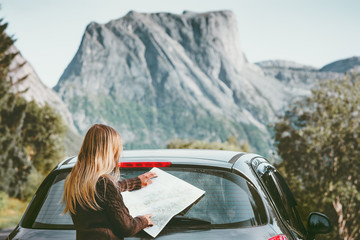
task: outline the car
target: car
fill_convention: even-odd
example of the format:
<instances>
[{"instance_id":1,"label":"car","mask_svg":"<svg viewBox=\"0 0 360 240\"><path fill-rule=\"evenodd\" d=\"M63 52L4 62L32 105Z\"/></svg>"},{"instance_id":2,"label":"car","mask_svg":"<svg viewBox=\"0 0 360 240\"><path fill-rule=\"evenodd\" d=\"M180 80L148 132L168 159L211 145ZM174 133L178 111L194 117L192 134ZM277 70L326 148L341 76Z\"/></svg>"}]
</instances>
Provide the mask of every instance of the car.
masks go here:
<instances>
[{"instance_id":1,"label":"car","mask_svg":"<svg viewBox=\"0 0 360 240\"><path fill-rule=\"evenodd\" d=\"M140 150L124 151L120 159L121 173L122 178L132 178L149 171L152 167L157 167L205 191L205 196L193 206L183 215L177 215L169 222L156 238L161 239L254 239L275 240L314 239L315 235L331 232L331 224L328 218L323 214L314 212L310 214L305 228L296 208L297 204L290 190L276 168L260 155L248 153L216 150L194 150L164 149L162 150ZM19 224L9 235L9 239L75 239L75 232L71 217L67 214L61 215L64 207L61 201L65 179L76 162L78 157L71 157L61 162L45 179L38 189ZM136 235L126 239L153 239L146 232L142 231Z\"/></svg>"}]
</instances>

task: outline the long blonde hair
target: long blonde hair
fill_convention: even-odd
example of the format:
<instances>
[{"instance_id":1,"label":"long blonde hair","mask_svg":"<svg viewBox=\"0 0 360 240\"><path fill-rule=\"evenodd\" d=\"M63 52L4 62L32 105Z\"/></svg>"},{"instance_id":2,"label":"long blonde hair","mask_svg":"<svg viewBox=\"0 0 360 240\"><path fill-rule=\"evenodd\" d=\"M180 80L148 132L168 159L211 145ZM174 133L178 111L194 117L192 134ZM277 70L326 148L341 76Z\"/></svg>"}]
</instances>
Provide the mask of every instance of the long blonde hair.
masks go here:
<instances>
[{"instance_id":1,"label":"long blonde hair","mask_svg":"<svg viewBox=\"0 0 360 240\"><path fill-rule=\"evenodd\" d=\"M100 177L106 178L112 181L116 186L115 182L119 179L120 171L117 163L122 151L122 140L118 132L112 128L108 126L100 124L95 124L87 132L78 156L78 159L71 172L66 179L64 186L64 194L62 199L65 204L65 209L63 213L69 212L75 215L76 211L76 202L78 202L81 207L96 210L100 210L101 208L96 201L96 196L99 197L96 188L96 184Z\"/></svg>"}]
</instances>

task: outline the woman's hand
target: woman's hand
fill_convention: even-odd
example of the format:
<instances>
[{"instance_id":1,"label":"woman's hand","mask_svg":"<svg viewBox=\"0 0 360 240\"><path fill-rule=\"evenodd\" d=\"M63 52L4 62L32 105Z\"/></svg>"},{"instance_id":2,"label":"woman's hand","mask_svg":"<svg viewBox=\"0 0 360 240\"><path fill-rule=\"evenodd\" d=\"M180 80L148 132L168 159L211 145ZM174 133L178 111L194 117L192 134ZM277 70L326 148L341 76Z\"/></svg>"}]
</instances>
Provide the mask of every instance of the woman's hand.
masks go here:
<instances>
[{"instance_id":1,"label":"woman's hand","mask_svg":"<svg viewBox=\"0 0 360 240\"><path fill-rule=\"evenodd\" d=\"M152 214L148 214L143 216L144 217L147 219L148 223L148 227L152 227L154 225L151 219Z\"/></svg>"},{"instance_id":2,"label":"woman's hand","mask_svg":"<svg viewBox=\"0 0 360 240\"><path fill-rule=\"evenodd\" d=\"M142 188L152 183L151 179L157 177L157 174L153 172L149 172L145 173L137 177L139 178L141 182L141 186Z\"/></svg>"}]
</instances>

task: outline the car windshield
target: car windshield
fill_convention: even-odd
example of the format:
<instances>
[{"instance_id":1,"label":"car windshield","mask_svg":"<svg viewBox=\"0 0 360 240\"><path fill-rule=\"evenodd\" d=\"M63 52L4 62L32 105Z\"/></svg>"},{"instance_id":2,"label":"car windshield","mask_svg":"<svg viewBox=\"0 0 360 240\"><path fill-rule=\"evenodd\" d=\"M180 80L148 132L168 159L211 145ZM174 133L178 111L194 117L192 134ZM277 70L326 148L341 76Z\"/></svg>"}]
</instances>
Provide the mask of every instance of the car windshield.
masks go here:
<instances>
[{"instance_id":1,"label":"car windshield","mask_svg":"<svg viewBox=\"0 0 360 240\"><path fill-rule=\"evenodd\" d=\"M162 169L167 172L205 191L205 196L193 206L181 217L176 217L176 224L171 220L167 227L178 227L184 225L203 225L206 223L212 224L206 227L222 228L231 227L244 227L262 225L267 222L267 215L262 200L254 187L249 182L239 175L223 170L191 168L180 168L173 167ZM62 173L57 176L52 184L32 226L34 228L67 229L73 228L72 218L67 214L63 215L61 214L65 207L61 202L63 191L64 182L68 173ZM121 174L122 178L132 178L149 171L149 169L139 168L121 169Z\"/></svg>"}]
</instances>

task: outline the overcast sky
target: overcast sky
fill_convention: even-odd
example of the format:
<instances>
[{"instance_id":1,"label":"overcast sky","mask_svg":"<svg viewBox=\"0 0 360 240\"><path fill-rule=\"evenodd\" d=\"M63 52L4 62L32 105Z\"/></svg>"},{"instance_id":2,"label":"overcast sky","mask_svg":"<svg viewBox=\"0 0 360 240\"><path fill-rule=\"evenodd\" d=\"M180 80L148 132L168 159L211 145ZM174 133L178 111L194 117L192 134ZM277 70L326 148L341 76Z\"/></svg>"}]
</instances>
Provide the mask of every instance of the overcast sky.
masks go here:
<instances>
[{"instance_id":1,"label":"overcast sky","mask_svg":"<svg viewBox=\"0 0 360 240\"><path fill-rule=\"evenodd\" d=\"M121 17L131 10L142 12L170 12L180 14L184 10L200 12L219 10L232 10L237 18L241 44L243 50L250 62L272 59L279 59L290 60L309 65L320 67L333 61L354 56L360 56L360 0L260 0L146 0L0 0L1 7L0 15L9 25L7 33L17 38L16 45L23 55L33 66L43 82L50 87L54 86L78 49L81 39L87 24L93 21L100 23L104 23Z\"/></svg>"}]
</instances>

